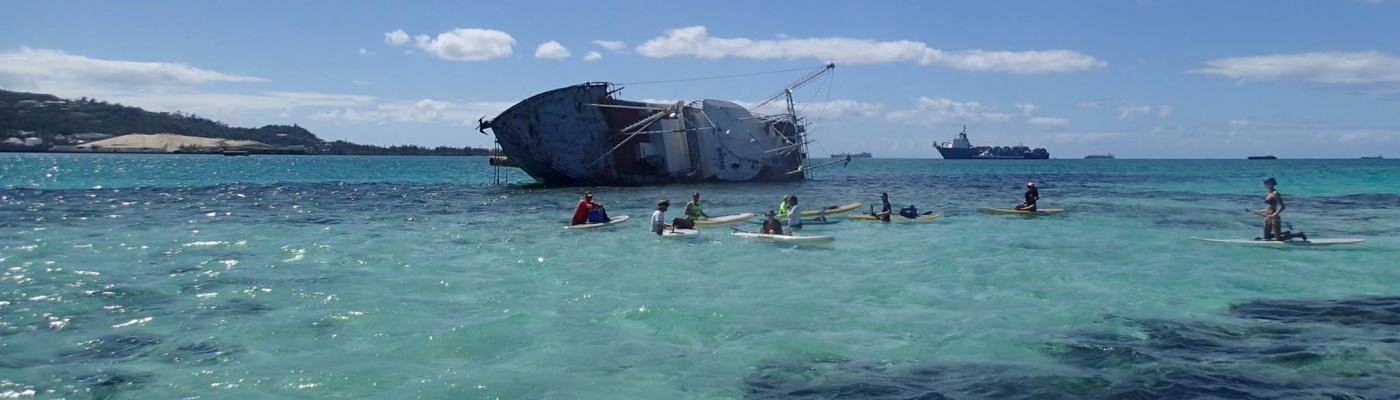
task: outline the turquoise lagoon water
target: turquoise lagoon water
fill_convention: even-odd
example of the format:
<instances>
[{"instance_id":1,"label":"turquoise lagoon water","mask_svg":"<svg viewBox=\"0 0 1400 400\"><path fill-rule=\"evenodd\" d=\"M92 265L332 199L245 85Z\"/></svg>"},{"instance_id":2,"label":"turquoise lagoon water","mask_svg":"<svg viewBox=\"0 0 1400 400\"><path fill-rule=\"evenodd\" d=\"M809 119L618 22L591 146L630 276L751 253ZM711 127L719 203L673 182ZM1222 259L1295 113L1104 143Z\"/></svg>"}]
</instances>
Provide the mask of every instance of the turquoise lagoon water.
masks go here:
<instances>
[{"instance_id":1,"label":"turquoise lagoon water","mask_svg":"<svg viewBox=\"0 0 1400 400\"><path fill-rule=\"evenodd\" d=\"M455 399L1034 398L1394 398L1400 395L1400 270L1400 163L1389 160L1057 160L1029 162L857 159L847 167L824 169L804 183L591 188L614 216L628 214L637 220L594 232L562 230L582 188L538 188L520 171L507 171L500 186L483 158L27 154L0 154L0 398L450 398ZM805 207L876 201L885 190L897 206L910 204L945 215L934 222L885 223L852 220L806 230L839 237L831 246L804 247L736 239L723 227L704 229L700 238L664 239L647 234L646 220L659 197L681 202L698 189L711 215L770 210L784 194L798 195ZM1262 249L1191 241L1188 237L1253 238L1260 220L1243 210L1261 207L1263 176L1277 177L1288 204L1285 219L1314 237L1364 237L1361 245L1327 248ZM1068 208L1064 215L1032 218L978 214L976 207L1015 205L1027 179L1041 185L1042 206Z\"/></svg>"}]
</instances>

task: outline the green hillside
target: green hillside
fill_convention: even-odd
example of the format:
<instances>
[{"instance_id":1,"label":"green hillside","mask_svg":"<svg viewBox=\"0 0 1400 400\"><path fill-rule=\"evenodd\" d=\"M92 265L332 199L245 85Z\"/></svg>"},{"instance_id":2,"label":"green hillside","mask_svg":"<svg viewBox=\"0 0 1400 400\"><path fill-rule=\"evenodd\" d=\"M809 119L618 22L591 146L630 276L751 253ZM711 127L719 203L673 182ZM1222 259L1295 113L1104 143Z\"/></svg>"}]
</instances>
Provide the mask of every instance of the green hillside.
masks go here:
<instances>
[{"instance_id":1,"label":"green hillside","mask_svg":"<svg viewBox=\"0 0 1400 400\"><path fill-rule=\"evenodd\" d=\"M64 99L51 95L0 90L0 139L17 136L22 132L29 132L45 141L45 145L64 145L79 144L66 136L85 133L102 133L118 136L131 133L171 133L190 136L240 140L252 140L283 148L288 148L309 154L376 155L490 155L488 149L442 147L430 148L409 145L388 147L356 144L344 141L324 141L306 129L295 125L269 125L258 128L232 127L224 123L181 112L151 112L140 108L86 98Z\"/></svg>"}]
</instances>

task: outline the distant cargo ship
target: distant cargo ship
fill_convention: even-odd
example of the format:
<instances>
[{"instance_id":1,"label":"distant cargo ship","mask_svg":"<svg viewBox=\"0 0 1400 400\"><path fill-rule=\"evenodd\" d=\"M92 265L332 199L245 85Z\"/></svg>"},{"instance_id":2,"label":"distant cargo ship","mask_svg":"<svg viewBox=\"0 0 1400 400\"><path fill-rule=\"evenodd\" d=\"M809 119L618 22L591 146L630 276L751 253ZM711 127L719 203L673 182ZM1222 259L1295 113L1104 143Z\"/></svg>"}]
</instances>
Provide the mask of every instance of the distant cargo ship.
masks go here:
<instances>
[{"instance_id":1,"label":"distant cargo ship","mask_svg":"<svg viewBox=\"0 0 1400 400\"><path fill-rule=\"evenodd\" d=\"M1273 160L1278 158L1273 155L1264 155L1262 156L1248 156L1247 159L1254 160Z\"/></svg>"},{"instance_id":2,"label":"distant cargo ship","mask_svg":"<svg viewBox=\"0 0 1400 400\"><path fill-rule=\"evenodd\" d=\"M1382 159L1384 158L1380 155L1375 155L1377 156L1366 156L1360 157L1363 159Z\"/></svg>"},{"instance_id":3,"label":"distant cargo ship","mask_svg":"<svg viewBox=\"0 0 1400 400\"><path fill-rule=\"evenodd\" d=\"M1025 146L1012 146L1008 147L996 146L972 146L966 136L964 126L963 131L949 142L939 143L935 142L934 146L944 159L1049 159L1049 152L1043 148L1032 149Z\"/></svg>"},{"instance_id":4,"label":"distant cargo ship","mask_svg":"<svg viewBox=\"0 0 1400 400\"><path fill-rule=\"evenodd\" d=\"M873 158L870 152L863 152L861 153L853 153L855 154L848 153L844 153L832 154L830 157L834 159L847 158L847 157L854 158Z\"/></svg>"},{"instance_id":5,"label":"distant cargo ship","mask_svg":"<svg viewBox=\"0 0 1400 400\"><path fill-rule=\"evenodd\" d=\"M1093 154L1085 156L1085 159L1114 159L1115 157L1111 152L1106 154Z\"/></svg>"}]
</instances>

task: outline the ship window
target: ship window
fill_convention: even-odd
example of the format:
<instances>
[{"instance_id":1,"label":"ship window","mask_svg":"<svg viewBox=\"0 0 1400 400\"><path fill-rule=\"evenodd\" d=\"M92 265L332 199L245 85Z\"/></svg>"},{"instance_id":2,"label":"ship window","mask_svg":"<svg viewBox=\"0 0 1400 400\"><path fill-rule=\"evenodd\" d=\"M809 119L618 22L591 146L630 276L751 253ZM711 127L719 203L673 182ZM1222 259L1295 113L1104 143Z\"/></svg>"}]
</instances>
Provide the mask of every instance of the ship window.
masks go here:
<instances>
[{"instance_id":1,"label":"ship window","mask_svg":"<svg viewBox=\"0 0 1400 400\"><path fill-rule=\"evenodd\" d=\"M741 165L737 163L734 163L729 166L733 169L738 169L742 166Z\"/></svg>"}]
</instances>

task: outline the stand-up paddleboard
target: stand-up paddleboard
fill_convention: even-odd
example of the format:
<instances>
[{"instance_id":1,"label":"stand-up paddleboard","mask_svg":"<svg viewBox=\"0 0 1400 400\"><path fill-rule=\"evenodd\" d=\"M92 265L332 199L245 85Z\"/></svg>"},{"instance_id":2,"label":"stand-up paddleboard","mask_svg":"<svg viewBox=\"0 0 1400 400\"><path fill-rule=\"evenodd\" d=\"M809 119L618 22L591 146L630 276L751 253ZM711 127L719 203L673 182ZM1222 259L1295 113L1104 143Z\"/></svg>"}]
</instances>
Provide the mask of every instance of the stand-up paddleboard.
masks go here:
<instances>
[{"instance_id":1,"label":"stand-up paddleboard","mask_svg":"<svg viewBox=\"0 0 1400 400\"><path fill-rule=\"evenodd\" d=\"M748 238L769 240L786 242L803 243L822 243L835 241L835 237L830 235L810 236L781 235L773 234L765 234L735 230L732 235Z\"/></svg>"},{"instance_id":2,"label":"stand-up paddleboard","mask_svg":"<svg viewBox=\"0 0 1400 400\"><path fill-rule=\"evenodd\" d=\"M942 216L940 214L934 214L920 215L915 218L908 218L904 216L895 214L890 216L890 222L899 221L929 221L937 219ZM882 219L876 216L865 214L854 214L849 216L850 219L857 220L862 220L881 221Z\"/></svg>"},{"instance_id":3,"label":"stand-up paddleboard","mask_svg":"<svg viewBox=\"0 0 1400 400\"><path fill-rule=\"evenodd\" d=\"M829 225L836 224L842 222L841 220L811 220L805 219L801 221L803 225ZM752 220L744 222L751 224L761 225L765 222L761 220L755 221ZM787 220L779 220L783 226L788 226Z\"/></svg>"},{"instance_id":4,"label":"stand-up paddleboard","mask_svg":"<svg viewBox=\"0 0 1400 400\"><path fill-rule=\"evenodd\" d=\"M1026 215L1056 214L1065 212L1065 209L1042 208L1035 211L1034 212L1025 210L1004 209L989 207L979 207L980 212L996 214Z\"/></svg>"},{"instance_id":5,"label":"stand-up paddleboard","mask_svg":"<svg viewBox=\"0 0 1400 400\"><path fill-rule=\"evenodd\" d=\"M699 235L700 231L693 229L676 229L674 230L668 229L663 231L661 236L666 237L675 237L692 236Z\"/></svg>"},{"instance_id":6,"label":"stand-up paddleboard","mask_svg":"<svg viewBox=\"0 0 1400 400\"><path fill-rule=\"evenodd\" d=\"M595 223L563 226L566 229L577 229L600 228L619 224L628 221L630 216L624 215L611 217L609 221L601 223Z\"/></svg>"},{"instance_id":7,"label":"stand-up paddleboard","mask_svg":"<svg viewBox=\"0 0 1400 400\"><path fill-rule=\"evenodd\" d=\"M1322 246L1352 244L1361 243L1364 239L1349 238L1345 239L1328 239L1294 240L1283 241L1269 240L1237 239L1212 239L1208 238L1192 237L1192 239L1209 242L1261 246Z\"/></svg>"},{"instance_id":8,"label":"stand-up paddleboard","mask_svg":"<svg viewBox=\"0 0 1400 400\"><path fill-rule=\"evenodd\" d=\"M741 222L752 218L757 215L753 213L741 213L743 214L727 215L701 220L694 221L695 225L704 226L721 225Z\"/></svg>"},{"instance_id":9,"label":"stand-up paddleboard","mask_svg":"<svg viewBox=\"0 0 1400 400\"><path fill-rule=\"evenodd\" d=\"M811 217L844 213L855 209L861 206L861 202L855 202L842 206L834 206L822 209L802 211L801 215L805 217Z\"/></svg>"}]
</instances>

